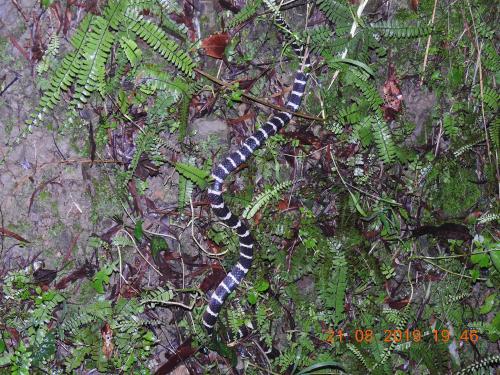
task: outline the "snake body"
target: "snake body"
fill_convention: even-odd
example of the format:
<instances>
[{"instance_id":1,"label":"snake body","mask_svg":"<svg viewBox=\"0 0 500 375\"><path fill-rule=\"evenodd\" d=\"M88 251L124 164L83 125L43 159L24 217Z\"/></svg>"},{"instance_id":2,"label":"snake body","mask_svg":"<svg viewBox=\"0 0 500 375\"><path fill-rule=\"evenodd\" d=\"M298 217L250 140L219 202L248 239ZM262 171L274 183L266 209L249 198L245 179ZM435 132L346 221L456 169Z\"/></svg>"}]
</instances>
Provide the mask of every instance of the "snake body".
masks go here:
<instances>
[{"instance_id":1,"label":"snake body","mask_svg":"<svg viewBox=\"0 0 500 375\"><path fill-rule=\"evenodd\" d=\"M238 217L231 212L224 202L222 195L222 186L227 176L235 170L244 162L258 149L264 145L267 139L275 134L290 122L292 115L299 107L305 91L310 63L309 56L304 56L305 48L293 40L290 45L303 62L301 68L296 72L293 87L286 104L287 111L278 112L256 132L245 140L240 148L226 156L224 160L213 169L212 175L214 182L212 186L208 191L208 196L212 210L219 219L233 229L239 237L239 259L227 275L217 287L211 296L209 303L203 316L203 324L211 335L219 313L227 297L236 289L250 269L253 259L255 242L246 224ZM274 21L282 28L288 30L288 26L282 18L278 16Z\"/></svg>"}]
</instances>

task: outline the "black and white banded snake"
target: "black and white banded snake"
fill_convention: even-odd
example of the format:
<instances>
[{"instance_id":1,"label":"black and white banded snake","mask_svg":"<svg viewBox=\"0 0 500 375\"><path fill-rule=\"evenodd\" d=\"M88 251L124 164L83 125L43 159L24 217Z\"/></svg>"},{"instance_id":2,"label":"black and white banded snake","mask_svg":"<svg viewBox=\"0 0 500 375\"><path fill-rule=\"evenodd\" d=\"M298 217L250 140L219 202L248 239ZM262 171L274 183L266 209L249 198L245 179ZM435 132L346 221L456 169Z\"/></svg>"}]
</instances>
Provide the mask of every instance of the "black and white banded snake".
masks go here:
<instances>
[{"instance_id":1,"label":"black and white banded snake","mask_svg":"<svg viewBox=\"0 0 500 375\"><path fill-rule=\"evenodd\" d=\"M276 114L251 136L247 138L239 149L231 153L219 164L212 171L213 185L208 191L208 196L212 210L219 219L233 229L239 237L239 244L240 248L238 261L227 275L217 287L213 293L203 316L203 324L206 328L209 336L212 332L220 311L226 299L239 285L251 267L253 259L253 250L255 243L246 224L229 210L222 197L222 188L225 178L250 157L258 149L263 146L268 138L278 133L280 129L287 125L290 121L293 113L297 110L301 103L301 99L304 94L309 74L310 60L305 47L292 40L289 44L302 61L301 68L296 72L292 91L286 104L287 111L283 111ZM289 27L277 12L274 12L276 24L290 35Z\"/></svg>"}]
</instances>

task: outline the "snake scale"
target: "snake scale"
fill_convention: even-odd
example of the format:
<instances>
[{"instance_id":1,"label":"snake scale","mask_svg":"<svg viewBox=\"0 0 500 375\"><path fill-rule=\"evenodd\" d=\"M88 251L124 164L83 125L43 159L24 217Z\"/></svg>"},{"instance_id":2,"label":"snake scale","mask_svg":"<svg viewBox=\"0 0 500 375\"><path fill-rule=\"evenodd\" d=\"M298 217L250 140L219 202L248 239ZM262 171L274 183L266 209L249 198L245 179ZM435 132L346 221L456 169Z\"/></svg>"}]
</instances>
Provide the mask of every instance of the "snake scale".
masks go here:
<instances>
[{"instance_id":1,"label":"snake scale","mask_svg":"<svg viewBox=\"0 0 500 375\"><path fill-rule=\"evenodd\" d=\"M276 114L251 136L247 138L239 149L231 153L219 164L213 169L212 176L214 183L208 191L208 196L212 210L219 219L233 229L239 237L239 260L214 291L203 316L203 323L209 335L212 333L220 311L226 299L240 284L252 265L255 242L246 224L237 216L232 213L226 205L222 196L222 186L227 176L235 170L244 162L258 149L264 145L267 139L275 134L290 122L292 115L299 107L304 94L309 73L310 61L305 48L293 39L289 44L302 61L302 67L296 72L293 87L286 104L287 111L281 111ZM275 23L290 35L289 27L279 14L275 11Z\"/></svg>"}]
</instances>

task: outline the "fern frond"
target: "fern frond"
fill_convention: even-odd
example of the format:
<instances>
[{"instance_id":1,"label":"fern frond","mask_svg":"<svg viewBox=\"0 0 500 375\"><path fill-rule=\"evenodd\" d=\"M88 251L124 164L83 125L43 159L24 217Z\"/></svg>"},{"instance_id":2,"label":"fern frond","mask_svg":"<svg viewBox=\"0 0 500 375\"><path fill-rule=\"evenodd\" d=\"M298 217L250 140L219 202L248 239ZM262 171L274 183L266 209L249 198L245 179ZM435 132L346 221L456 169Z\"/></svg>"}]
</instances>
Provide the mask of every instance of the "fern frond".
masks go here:
<instances>
[{"instance_id":1,"label":"fern frond","mask_svg":"<svg viewBox=\"0 0 500 375\"><path fill-rule=\"evenodd\" d=\"M108 23L109 27L115 30L118 30L120 23L121 23L128 5L128 0L111 0L110 2L109 0L103 13L103 17Z\"/></svg>"},{"instance_id":2,"label":"fern frond","mask_svg":"<svg viewBox=\"0 0 500 375\"><path fill-rule=\"evenodd\" d=\"M485 224L489 222L496 221L498 222L500 219L500 214L488 213L490 214L484 214L478 219L478 223L481 224Z\"/></svg>"},{"instance_id":3,"label":"fern frond","mask_svg":"<svg viewBox=\"0 0 500 375\"><path fill-rule=\"evenodd\" d=\"M338 257L338 262L335 268L335 274L333 278L333 285L334 287L332 296L334 303L335 312L334 313L334 322L337 324L345 318L344 309L345 299L345 295L347 287L347 274L348 266L344 256Z\"/></svg>"},{"instance_id":4,"label":"fern frond","mask_svg":"<svg viewBox=\"0 0 500 375\"><path fill-rule=\"evenodd\" d=\"M457 119L451 115L450 114L446 114L443 119L443 127L445 134L451 138L455 138L459 134L460 130L458 125L457 124Z\"/></svg>"},{"instance_id":5,"label":"fern frond","mask_svg":"<svg viewBox=\"0 0 500 375\"><path fill-rule=\"evenodd\" d=\"M325 128L333 134L337 136L343 133L343 128L341 124L339 122L335 121L329 121L325 126Z\"/></svg>"},{"instance_id":6,"label":"fern frond","mask_svg":"<svg viewBox=\"0 0 500 375\"><path fill-rule=\"evenodd\" d=\"M148 124L137 136L135 139L135 146L136 148L127 170L124 175L122 183L125 185L132 178L139 163L142 154L147 153L154 164L159 166L165 162L164 158L159 149L165 142L158 136L158 130L152 125Z\"/></svg>"},{"instance_id":7,"label":"fern frond","mask_svg":"<svg viewBox=\"0 0 500 375\"><path fill-rule=\"evenodd\" d=\"M174 13L181 13L182 11L181 7L173 0L129 0L129 9L138 11L147 10L152 13L158 15Z\"/></svg>"},{"instance_id":8,"label":"fern frond","mask_svg":"<svg viewBox=\"0 0 500 375\"><path fill-rule=\"evenodd\" d=\"M387 361L391 355L391 354L395 349L398 345L396 341L392 341L389 347L384 348L383 352L378 361L371 369L373 371L379 367L384 365ZM407 304L403 310L399 311L399 321L395 321L396 330L400 330L403 331L407 324L409 319L408 314L410 304Z\"/></svg>"},{"instance_id":9,"label":"fern frond","mask_svg":"<svg viewBox=\"0 0 500 375\"><path fill-rule=\"evenodd\" d=\"M142 58L142 52L138 47L135 41L124 36L122 36L119 41L122 48L130 63L133 67L137 65L138 63Z\"/></svg>"},{"instance_id":10,"label":"fern frond","mask_svg":"<svg viewBox=\"0 0 500 375\"><path fill-rule=\"evenodd\" d=\"M262 0L256 0L254 1L248 1L246 5L227 23L227 28L233 28L245 22L255 15L258 10L262 4Z\"/></svg>"},{"instance_id":11,"label":"fern frond","mask_svg":"<svg viewBox=\"0 0 500 375\"><path fill-rule=\"evenodd\" d=\"M148 44L151 48L161 54L164 58L175 66L188 76L194 77L193 69L195 64L188 54L175 42L171 40L165 32L158 26L144 19L142 15L138 15L128 11L127 15L130 22L129 28Z\"/></svg>"},{"instance_id":12,"label":"fern frond","mask_svg":"<svg viewBox=\"0 0 500 375\"><path fill-rule=\"evenodd\" d=\"M489 87L485 86L483 88L483 98L482 98L488 109L492 110L493 111L497 111L498 109L498 104L500 101L500 94L495 90ZM473 92L472 90L474 96L477 100L481 100L481 94L480 87L481 86L477 85L473 88Z\"/></svg>"},{"instance_id":13,"label":"fern frond","mask_svg":"<svg viewBox=\"0 0 500 375\"><path fill-rule=\"evenodd\" d=\"M75 91L74 100L79 107L86 103L91 93L98 89L104 88L105 65L115 38L115 34L110 32L109 28L116 19L114 16L112 20L107 20L99 16L97 16L92 19L91 28L88 34L88 41L84 47L81 54L83 60L77 75L77 81Z\"/></svg>"},{"instance_id":14,"label":"fern frond","mask_svg":"<svg viewBox=\"0 0 500 375\"><path fill-rule=\"evenodd\" d=\"M495 74L500 71L500 58L498 53L494 45L490 40L483 45L482 52L483 55L482 60L482 64L484 68L490 71Z\"/></svg>"},{"instance_id":15,"label":"fern frond","mask_svg":"<svg viewBox=\"0 0 500 375\"><path fill-rule=\"evenodd\" d=\"M174 13L181 14L182 10L176 2L171 0L129 0L129 6L128 8L129 12L140 14L146 11L150 15L154 15L161 18L162 26L175 36L185 41L187 36L188 30L187 26L183 24L178 24L171 20L167 15Z\"/></svg>"},{"instance_id":16,"label":"fern frond","mask_svg":"<svg viewBox=\"0 0 500 375\"><path fill-rule=\"evenodd\" d=\"M334 0L318 0L316 4L322 13L323 12L327 18L329 20L334 23L338 26L338 24L350 24L352 21L352 13L348 7Z\"/></svg>"},{"instance_id":17,"label":"fern frond","mask_svg":"<svg viewBox=\"0 0 500 375\"><path fill-rule=\"evenodd\" d=\"M184 95L181 101L181 102L179 110L179 136L178 138L180 142L182 142L186 136L187 132L189 115L189 108L191 100L191 96Z\"/></svg>"},{"instance_id":18,"label":"fern frond","mask_svg":"<svg viewBox=\"0 0 500 375\"><path fill-rule=\"evenodd\" d=\"M50 65L51 59L56 56L59 50L60 46L60 40L57 34L53 33L51 36L46 50L41 61L37 64L36 68L37 74L41 74L45 72L49 69Z\"/></svg>"},{"instance_id":19,"label":"fern frond","mask_svg":"<svg viewBox=\"0 0 500 375\"><path fill-rule=\"evenodd\" d=\"M428 36L432 31L432 27L427 25L419 25L411 26L407 24L403 24L396 20L391 20L389 21L379 21L379 22L370 24L370 28L375 31L386 37L397 38L415 38L419 37Z\"/></svg>"},{"instance_id":20,"label":"fern frond","mask_svg":"<svg viewBox=\"0 0 500 375\"><path fill-rule=\"evenodd\" d=\"M371 371L362 353L352 344L351 343L347 343L347 347L355 356L363 365L368 373L372 372Z\"/></svg>"},{"instance_id":21,"label":"fern frond","mask_svg":"<svg viewBox=\"0 0 500 375\"><path fill-rule=\"evenodd\" d=\"M459 157L460 156L466 152L471 151L473 147L482 142L482 140L477 140L477 141L461 146L460 148L453 152L455 157Z\"/></svg>"},{"instance_id":22,"label":"fern frond","mask_svg":"<svg viewBox=\"0 0 500 375\"><path fill-rule=\"evenodd\" d=\"M88 14L82 21L70 41L74 50L66 55L63 59L53 75L48 88L43 95L36 110L26 124L35 126L43 120L43 116L50 110L52 110L57 103L61 98L62 92L67 91L74 82L77 75L81 68L82 63L80 57L83 49L90 37L90 32L93 19L98 16Z\"/></svg>"},{"instance_id":23,"label":"fern frond","mask_svg":"<svg viewBox=\"0 0 500 375\"><path fill-rule=\"evenodd\" d=\"M380 111L380 107L383 103L383 100L378 91L370 81L368 81L369 77L368 73L362 70L358 69L350 69L349 73L346 77L347 80L352 82L359 89L370 104L371 109L376 112Z\"/></svg>"},{"instance_id":24,"label":"fern frond","mask_svg":"<svg viewBox=\"0 0 500 375\"><path fill-rule=\"evenodd\" d=\"M500 118L498 117L497 117L490 123L489 128L489 133L490 139L493 144L497 150L500 149Z\"/></svg>"},{"instance_id":25,"label":"fern frond","mask_svg":"<svg viewBox=\"0 0 500 375\"><path fill-rule=\"evenodd\" d=\"M157 305L163 305L171 303L174 296L172 290L166 290L159 286L156 290L148 291L141 299L140 304L144 304L149 306L153 308Z\"/></svg>"},{"instance_id":26,"label":"fern frond","mask_svg":"<svg viewBox=\"0 0 500 375\"><path fill-rule=\"evenodd\" d=\"M496 355L488 357L487 357L477 361L469 365L465 368L456 373L458 374L457 375L473 374L483 368L490 367L500 364L500 355Z\"/></svg>"},{"instance_id":27,"label":"fern frond","mask_svg":"<svg viewBox=\"0 0 500 375\"><path fill-rule=\"evenodd\" d=\"M178 192L178 206L179 210L183 210L188 202L190 201L194 187L193 182L182 175L179 175Z\"/></svg>"},{"instance_id":28,"label":"fern frond","mask_svg":"<svg viewBox=\"0 0 500 375\"><path fill-rule=\"evenodd\" d=\"M309 46L313 53L321 54L323 51L328 50L328 55L333 55L337 52L343 50L346 46L347 41L342 38L338 38L336 41L338 44L340 41L340 47L335 49L335 42L332 31L330 27L326 25L321 25L313 28L309 28L301 33L301 40L309 40Z\"/></svg>"},{"instance_id":29,"label":"fern frond","mask_svg":"<svg viewBox=\"0 0 500 375\"><path fill-rule=\"evenodd\" d=\"M379 118L372 122L373 134L377 148L379 153L379 157L384 163L389 164L393 161L396 155L396 147L392 139L391 134L388 127L386 123Z\"/></svg>"},{"instance_id":30,"label":"fern frond","mask_svg":"<svg viewBox=\"0 0 500 375\"><path fill-rule=\"evenodd\" d=\"M97 321L101 321L105 320L112 315L112 309L110 301L105 300L103 301L97 301L94 303L80 307L76 313L74 312L66 317L63 321L59 328L63 335L65 331L69 331L71 334L75 334L80 327L91 323Z\"/></svg>"},{"instance_id":31,"label":"fern frond","mask_svg":"<svg viewBox=\"0 0 500 375\"><path fill-rule=\"evenodd\" d=\"M263 207L273 198L278 198L282 191L292 186L292 181L286 181L275 186L267 189L256 197L254 200L254 203L246 207L242 215L246 219L250 219Z\"/></svg>"},{"instance_id":32,"label":"fern frond","mask_svg":"<svg viewBox=\"0 0 500 375\"><path fill-rule=\"evenodd\" d=\"M445 303L450 304L455 303L461 301L461 300L470 296L470 292L467 291L467 292L460 293L455 295L451 295L447 298L447 302Z\"/></svg>"},{"instance_id":33,"label":"fern frond","mask_svg":"<svg viewBox=\"0 0 500 375\"><path fill-rule=\"evenodd\" d=\"M103 94L105 83L106 63L111 51L116 35L111 29L116 30L118 29L123 18L125 10L128 4L128 0L114 0L108 2L103 13L103 17L97 16L92 19L90 29L87 33L87 41L81 50L82 63L77 74L77 79L73 101L80 107L86 103L91 93L97 89Z\"/></svg>"},{"instance_id":34,"label":"fern frond","mask_svg":"<svg viewBox=\"0 0 500 375\"><path fill-rule=\"evenodd\" d=\"M181 174L195 183L201 188L205 188L208 184L207 179L210 174L208 171L200 169L192 165L184 163L179 162L174 165L179 174Z\"/></svg>"},{"instance_id":35,"label":"fern frond","mask_svg":"<svg viewBox=\"0 0 500 375\"><path fill-rule=\"evenodd\" d=\"M187 178L184 174L179 173L178 200L178 206L179 210L183 210L186 204L190 202L190 200L194 188L194 184L192 180ZM190 164L193 164L195 161L193 157L191 157L186 161Z\"/></svg>"}]
</instances>

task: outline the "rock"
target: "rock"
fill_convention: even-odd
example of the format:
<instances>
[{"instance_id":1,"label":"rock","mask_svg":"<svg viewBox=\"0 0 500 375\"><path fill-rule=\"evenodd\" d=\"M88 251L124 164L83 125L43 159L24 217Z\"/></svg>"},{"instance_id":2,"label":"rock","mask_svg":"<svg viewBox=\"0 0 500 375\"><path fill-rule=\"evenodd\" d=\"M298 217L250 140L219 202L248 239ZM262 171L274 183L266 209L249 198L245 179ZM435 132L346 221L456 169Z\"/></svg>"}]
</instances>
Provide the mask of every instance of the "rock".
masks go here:
<instances>
[{"instance_id":1,"label":"rock","mask_svg":"<svg viewBox=\"0 0 500 375\"><path fill-rule=\"evenodd\" d=\"M219 119L199 118L191 122L189 126L189 130L192 135L193 141L197 142L202 141L206 141L210 136L216 140L222 145L229 144L229 130L227 125L225 121Z\"/></svg>"}]
</instances>

